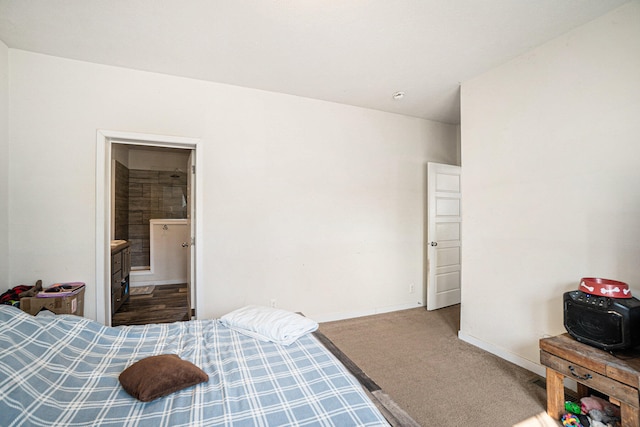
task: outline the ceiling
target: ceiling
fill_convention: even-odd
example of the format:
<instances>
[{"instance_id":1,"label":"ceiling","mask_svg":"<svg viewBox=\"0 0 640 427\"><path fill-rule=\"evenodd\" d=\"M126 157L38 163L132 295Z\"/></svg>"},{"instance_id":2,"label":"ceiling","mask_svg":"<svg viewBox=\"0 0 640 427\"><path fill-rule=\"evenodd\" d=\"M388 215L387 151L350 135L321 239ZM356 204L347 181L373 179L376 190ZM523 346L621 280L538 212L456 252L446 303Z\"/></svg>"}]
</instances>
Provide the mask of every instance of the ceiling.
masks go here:
<instances>
[{"instance_id":1,"label":"ceiling","mask_svg":"<svg viewBox=\"0 0 640 427\"><path fill-rule=\"evenodd\" d=\"M0 39L9 47L73 59L212 81L330 101L456 124L460 121L459 88L461 83L621 5L628 0L174 0L0 0ZM403 99L394 101L392 94L398 91L406 92Z\"/></svg>"}]
</instances>

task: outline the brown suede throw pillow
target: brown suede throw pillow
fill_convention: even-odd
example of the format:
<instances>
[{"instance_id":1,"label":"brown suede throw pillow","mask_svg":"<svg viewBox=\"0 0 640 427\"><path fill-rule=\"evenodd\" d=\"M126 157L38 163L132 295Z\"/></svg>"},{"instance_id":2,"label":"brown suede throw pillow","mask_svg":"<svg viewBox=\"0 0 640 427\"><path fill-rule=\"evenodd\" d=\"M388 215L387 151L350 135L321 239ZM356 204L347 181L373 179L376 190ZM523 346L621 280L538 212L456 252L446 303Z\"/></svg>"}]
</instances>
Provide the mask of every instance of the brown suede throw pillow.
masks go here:
<instances>
[{"instance_id":1,"label":"brown suede throw pillow","mask_svg":"<svg viewBox=\"0 0 640 427\"><path fill-rule=\"evenodd\" d=\"M197 384L208 381L209 377L206 373L192 363L181 359L176 354L169 354L147 357L136 362L124 370L119 376L119 380L125 390L132 396L142 401L147 402Z\"/></svg>"}]
</instances>

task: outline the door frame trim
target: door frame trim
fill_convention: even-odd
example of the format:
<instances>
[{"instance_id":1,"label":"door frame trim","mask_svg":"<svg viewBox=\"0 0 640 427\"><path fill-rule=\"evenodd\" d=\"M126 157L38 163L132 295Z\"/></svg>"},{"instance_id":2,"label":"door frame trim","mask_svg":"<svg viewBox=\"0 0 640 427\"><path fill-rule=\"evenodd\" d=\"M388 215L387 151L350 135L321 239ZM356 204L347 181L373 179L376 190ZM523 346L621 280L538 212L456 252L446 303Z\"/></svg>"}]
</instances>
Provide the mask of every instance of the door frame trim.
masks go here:
<instances>
[{"instance_id":1,"label":"door frame trim","mask_svg":"<svg viewBox=\"0 0 640 427\"><path fill-rule=\"evenodd\" d=\"M98 129L97 133L96 150L96 268L96 286L95 290L96 314L96 320L110 327L111 322L110 286L111 282L110 242L111 230L111 175L112 143L155 147L174 148L193 150L195 170L194 176L195 196L192 202L195 206L195 233L194 258L194 270L192 274L192 279L196 283L193 287L196 315L202 312L202 282L200 269L202 257L202 193L203 189L201 167L202 161L201 148L201 140L197 138L170 136Z\"/></svg>"}]
</instances>

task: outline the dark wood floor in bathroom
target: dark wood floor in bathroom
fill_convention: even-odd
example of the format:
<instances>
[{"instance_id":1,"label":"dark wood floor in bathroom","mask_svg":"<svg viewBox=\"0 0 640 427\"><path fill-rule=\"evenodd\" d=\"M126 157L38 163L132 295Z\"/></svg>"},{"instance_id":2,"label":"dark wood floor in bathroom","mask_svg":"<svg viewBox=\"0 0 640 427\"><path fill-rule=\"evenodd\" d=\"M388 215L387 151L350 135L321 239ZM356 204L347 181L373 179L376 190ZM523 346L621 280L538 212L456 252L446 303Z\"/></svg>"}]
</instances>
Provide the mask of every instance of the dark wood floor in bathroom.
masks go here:
<instances>
[{"instance_id":1,"label":"dark wood floor in bathroom","mask_svg":"<svg viewBox=\"0 0 640 427\"><path fill-rule=\"evenodd\" d=\"M183 284L160 285L156 286L151 294L131 296L112 317L112 326L129 325L135 325L155 323L169 323L179 321L185 321L190 319L189 312L187 285Z\"/></svg>"}]
</instances>

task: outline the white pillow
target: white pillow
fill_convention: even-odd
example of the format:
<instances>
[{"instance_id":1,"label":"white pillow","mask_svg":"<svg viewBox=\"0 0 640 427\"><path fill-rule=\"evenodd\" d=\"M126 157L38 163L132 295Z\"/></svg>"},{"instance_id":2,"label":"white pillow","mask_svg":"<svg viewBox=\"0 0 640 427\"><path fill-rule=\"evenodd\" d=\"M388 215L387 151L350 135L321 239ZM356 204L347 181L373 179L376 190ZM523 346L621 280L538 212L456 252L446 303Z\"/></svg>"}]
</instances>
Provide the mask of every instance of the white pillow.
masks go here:
<instances>
[{"instance_id":1,"label":"white pillow","mask_svg":"<svg viewBox=\"0 0 640 427\"><path fill-rule=\"evenodd\" d=\"M220 322L224 325L238 332L263 341L269 341L283 345L289 345L302 336L318 329L318 323L310 319L289 311L262 306L249 305L231 312L221 317Z\"/></svg>"}]
</instances>

